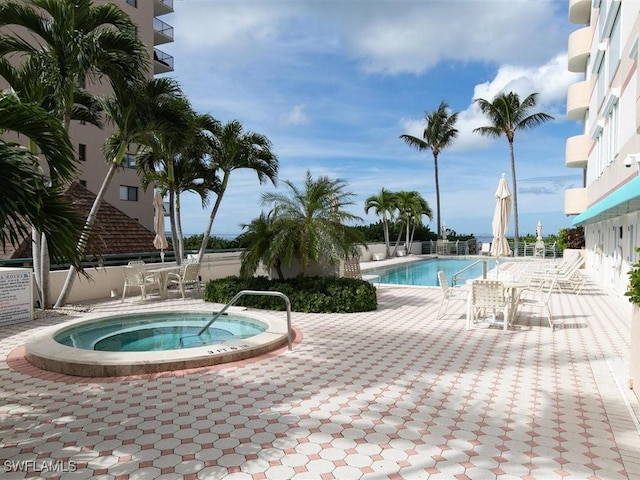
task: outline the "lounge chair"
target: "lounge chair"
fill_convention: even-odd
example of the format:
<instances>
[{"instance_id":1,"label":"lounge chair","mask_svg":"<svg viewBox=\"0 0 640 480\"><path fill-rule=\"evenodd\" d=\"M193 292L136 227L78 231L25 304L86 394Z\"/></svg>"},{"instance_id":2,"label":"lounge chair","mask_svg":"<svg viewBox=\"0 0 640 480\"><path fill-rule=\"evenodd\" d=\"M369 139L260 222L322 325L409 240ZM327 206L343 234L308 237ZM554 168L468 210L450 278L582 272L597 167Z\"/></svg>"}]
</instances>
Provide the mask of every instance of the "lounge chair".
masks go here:
<instances>
[{"instance_id":1,"label":"lounge chair","mask_svg":"<svg viewBox=\"0 0 640 480\"><path fill-rule=\"evenodd\" d=\"M359 259L354 257L347 258L343 260L343 271L342 276L348 278L354 278L363 280L371 282L377 280L378 286L380 285L381 278L379 275L371 274L362 274L360 267Z\"/></svg>"},{"instance_id":2,"label":"lounge chair","mask_svg":"<svg viewBox=\"0 0 640 480\"><path fill-rule=\"evenodd\" d=\"M483 242L481 246L481 249L480 254L483 255L490 255L490 252L491 244L487 242Z\"/></svg>"},{"instance_id":3,"label":"lounge chair","mask_svg":"<svg viewBox=\"0 0 640 480\"><path fill-rule=\"evenodd\" d=\"M442 298L436 319L440 319L446 311L451 300L466 301L468 300L469 290L463 287L455 288L449 286L445 271L438 271L437 275L438 277L438 281L442 291Z\"/></svg>"},{"instance_id":4,"label":"lounge chair","mask_svg":"<svg viewBox=\"0 0 640 480\"><path fill-rule=\"evenodd\" d=\"M581 274L580 269L585 261L581 255L564 260L559 264L554 263L550 264L545 264L537 268L525 271L522 276L529 281L532 285L539 286L553 283L560 293L564 294L565 292L579 293L585 282L585 277Z\"/></svg>"}]
</instances>

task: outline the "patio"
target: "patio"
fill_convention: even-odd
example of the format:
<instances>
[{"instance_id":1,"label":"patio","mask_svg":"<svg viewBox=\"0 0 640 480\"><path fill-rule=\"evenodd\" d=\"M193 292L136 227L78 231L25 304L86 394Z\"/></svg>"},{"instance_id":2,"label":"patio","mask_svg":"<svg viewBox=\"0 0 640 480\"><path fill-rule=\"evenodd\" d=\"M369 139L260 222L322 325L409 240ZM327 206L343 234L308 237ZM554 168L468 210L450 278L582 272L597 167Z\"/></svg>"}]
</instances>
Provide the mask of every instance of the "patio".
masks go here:
<instances>
[{"instance_id":1,"label":"patio","mask_svg":"<svg viewBox=\"0 0 640 480\"><path fill-rule=\"evenodd\" d=\"M4 479L32 477L58 478L149 479L155 478L296 479L468 478L607 479L640 478L639 403L627 386L630 320L626 300L592 288L579 295L552 295L552 310L559 325L555 332L528 315L520 315L516 328L505 335L495 329L465 331L465 303L452 304L452 314L435 321L441 294L439 288L386 286L379 289L379 310L370 313L334 315L293 313L293 324L301 335L293 349L236 364L149 376L97 380L69 377L35 370L21 360L19 348L34 329L66 320L60 316L7 327L0 341L0 455ZM214 309L210 303L172 298L163 302L107 300L85 305L87 312L70 313L70 319L153 309ZM55 466L76 472L45 471Z\"/></svg>"}]
</instances>

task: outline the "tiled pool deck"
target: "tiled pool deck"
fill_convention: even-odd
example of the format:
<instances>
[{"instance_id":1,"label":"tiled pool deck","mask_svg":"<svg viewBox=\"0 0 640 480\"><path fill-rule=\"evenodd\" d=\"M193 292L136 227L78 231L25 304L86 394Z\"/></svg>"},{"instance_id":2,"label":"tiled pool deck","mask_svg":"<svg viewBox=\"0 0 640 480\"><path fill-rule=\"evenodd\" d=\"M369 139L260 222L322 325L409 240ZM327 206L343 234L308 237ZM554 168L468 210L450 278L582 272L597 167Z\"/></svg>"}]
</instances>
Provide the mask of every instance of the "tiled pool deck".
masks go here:
<instances>
[{"instance_id":1,"label":"tiled pool deck","mask_svg":"<svg viewBox=\"0 0 640 480\"><path fill-rule=\"evenodd\" d=\"M302 335L294 349L237 364L151 376L98 381L37 372L21 362L19 347L40 327L80 316L163 309L212 308L198 300L139 301L131 298L124 304L114 299L86 306L92 311L5 327L0 338L0 479L29 477L121 479L184 478L215 479L557 479L615 479L640 478L640 434L636 418L640 409L632 392L626 388L630 320L626 300L589 286L579 295L552 295L552 312L560 325L555 332L523 311L515 328L505 334L496 329L465 331L464 303L452 304L452 313L436 321L441 291L432 287L380 287L378 311L359 314L293 314L293 324Z\"/></svg>"}]
</instances>

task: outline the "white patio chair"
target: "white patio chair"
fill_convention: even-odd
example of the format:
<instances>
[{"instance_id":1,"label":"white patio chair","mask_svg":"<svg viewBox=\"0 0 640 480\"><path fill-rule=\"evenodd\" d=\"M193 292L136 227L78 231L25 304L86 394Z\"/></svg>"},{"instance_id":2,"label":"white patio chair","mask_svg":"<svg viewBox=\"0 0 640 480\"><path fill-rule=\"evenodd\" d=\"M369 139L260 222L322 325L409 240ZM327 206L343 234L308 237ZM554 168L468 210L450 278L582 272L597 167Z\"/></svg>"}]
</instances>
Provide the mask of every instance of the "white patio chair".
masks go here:
<instances>
[{"instance_id":1,"label":"white patio chair","mask_svg":"<svg viewBox=\"0 0 640 480\"><path fill-rule=\"evenodd\" d=\"M178 273L171 272L167 274L167 286L171 284L176 284L180 290L183 300L186 300L186 295L185 288L188 286L196 286L199 294L201 294L201 289L199 273L200 267L199 263L190 262L182 265L182 267Z\"/></svg>"},{"instance_id":2,"label":"white patio chair","mask_svg":"<svg viewBox=\"0 0 640 480\"><path fill-rule=\"evenodd\" d=\"M483 255L490 255L490 252L491 244L487 242L483 242L481 246L481 249L480 254Z\"/></svg>"},{"instance_id":3,"label":"white patio chair","mask_svg":"<svg viewBox=\"0 0 640 480\"><path fill-rule=\"evenodd\" d=\"M497 314L502 314L502 319L503 329L506 334L508 328L510 317L510 300L505 291L504 285L501 281L495 280L482 280L473 280L467 308L467 330L471 329L480 323L484 316L488 315L490 316L484 319L494 323L498 322Z\"/></svg>"},{"instance_id":4,"label":"white patio chair","mask_svg":"<svg viewBox=\"0 0 640 480\"><path fill-rule=\"evenodd\" d=\"M439 284L442 292L442 298L436 319L440 319L447 310L448 305L452 301L468 301L469 289L463 288L457 288L449 287L445 271L438 271L437 275Z\"/></svg>"},{"instance_id":5,"label":"white patio chair","mask_svg":"<svg viewBox=\"0 0 640 480\"><path fill-rule=\"evenodd\" d=\"M152 291L154 289L160 290L160 284L155 275L147 275L144 271L144 263L142 264L136 264L123 268L124 283L123 290L122 301L124 302L128 288L139 288L141 292L141 298L145 300L148 292Z\"/></svg>"},{"instance_id":6,"label":"white patio chair","mask_svg":"<svg viewBox=\"0 0 640 480\"><path fill-rule=\"evenodd\" d=\"M517 301L518 305L527 307L539 307L541 314L544 314L552 331L555 329L555 325L553 321L549 303L551 295L555 287L556 280L554 277L547 289L544 284L539 288L528 287L520 291Z\"/></svg>"}]
</instances>

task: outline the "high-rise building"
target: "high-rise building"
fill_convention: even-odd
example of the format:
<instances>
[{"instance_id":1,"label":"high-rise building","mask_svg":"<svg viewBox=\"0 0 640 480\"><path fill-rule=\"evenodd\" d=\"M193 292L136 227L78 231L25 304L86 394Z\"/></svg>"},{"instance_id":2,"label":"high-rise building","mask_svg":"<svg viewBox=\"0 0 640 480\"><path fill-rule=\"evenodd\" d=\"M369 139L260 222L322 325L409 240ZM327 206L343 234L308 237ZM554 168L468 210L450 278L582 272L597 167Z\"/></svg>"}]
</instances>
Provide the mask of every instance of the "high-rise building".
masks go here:
<instances>
[{"instance_id":1,"label":"high-rise building","mask_svg":"<svg viewBox=\"0 0 640 480\"><path fill-rule=\"evenodd\" d=\"M587 268L601 287L624 293L628 284L628 267L639 259L635 249L639 242L640 212L640 77L638 73L638 38L640 30L640 2L624 0L569 0L569 21L582 26L570 34L568 42L568 71L583 73L583 78L569 87L567 97L567 119L584 122L583 134L567 138L565 162L567 167L584 169L584 187L566 190L564 210L566 215L577 215L573 220L573 226L584 226Z\"/></svg>"},{"instance_id":2,"label":"high-rise building","mask_svg":"<svg viewBox=\"0 0 640 480\"><path fill-rule=\"evenodd\" d=\"M149 55L151 68L149 72L149 79L158 74L165 74L173 71L173 57L156 47L173 41L173 27L163 21L159 17L173 12L173 0L94 0L94 4L115 3L128 14L137 27L137 35L147 47ZM131 145L132 151L127 154L123 163L124 168L117 171L105 196L104 200L134 219L149 229L153 229L153 190L151 186L146 192L142 189L140 179L136 172L133 155L135 146ZM108 124L102 129L77 121L72 121L70 127L70 136L76 153L81 161L78 171L78 178L81 184L94 193L98 192L109 166L102 150L104 142L111 131ZM97 94L106 94L105 86L88 84L87 89ZM7 0L0 0L1 4Z\"/></svg>"}]
</instances>

